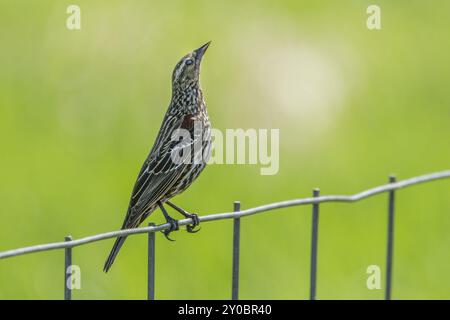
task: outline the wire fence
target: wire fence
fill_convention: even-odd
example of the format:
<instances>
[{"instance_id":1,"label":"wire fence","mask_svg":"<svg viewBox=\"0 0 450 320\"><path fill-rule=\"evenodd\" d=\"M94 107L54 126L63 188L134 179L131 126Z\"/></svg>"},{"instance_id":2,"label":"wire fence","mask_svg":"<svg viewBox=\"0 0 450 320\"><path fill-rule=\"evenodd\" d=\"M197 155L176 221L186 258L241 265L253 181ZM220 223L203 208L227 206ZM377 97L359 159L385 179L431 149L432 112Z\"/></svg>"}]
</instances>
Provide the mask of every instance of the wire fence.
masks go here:
<instances>
[{"instance_id":1,"label":"wire fence","mask_svg":"<svg viewBox=\"0 0 450 320\"><path fill-rule=\"evenodd\" d=\"M239 201L234 202L234 212L228 212L199 216L199 222L207 222L228 219L234 219L233 235L232 276L232 291L231 296L232 300L237 300L239 291L240 218L277 209L302 205L312 205L312 224L310 270L310 299L315 301L316 297L317 267L319 224L319 204L327 202L355 202L383 193L388 193L388 211L386 262L386 275L385 300L391 300L394 233L395 196L396 190L418 184L446 178L450 178L450 169L402 180L397 182L395 176L389 176L389 183L366 190L353 195L336 195L320 196L319 189L313 189L313 197L278 202L248 209L242 211ZM155 297L155 232L170 228L170 223L155 225L150 223L149 226L133 229L128 229L104 233L73 240L71 236L66 236L65 241L31 246L0 252L0 259L4 259L37 252L60 249L64 249L65 253L64 282L64 298L70 301L72 290L69 284L72 268L72 251L74 247L121 236L127 236L144 233L148 233L148 287L147 298L152 301ZM194 220L190 219L179 220L179 226L193 224Z\"/></svg>"}]
</instances>

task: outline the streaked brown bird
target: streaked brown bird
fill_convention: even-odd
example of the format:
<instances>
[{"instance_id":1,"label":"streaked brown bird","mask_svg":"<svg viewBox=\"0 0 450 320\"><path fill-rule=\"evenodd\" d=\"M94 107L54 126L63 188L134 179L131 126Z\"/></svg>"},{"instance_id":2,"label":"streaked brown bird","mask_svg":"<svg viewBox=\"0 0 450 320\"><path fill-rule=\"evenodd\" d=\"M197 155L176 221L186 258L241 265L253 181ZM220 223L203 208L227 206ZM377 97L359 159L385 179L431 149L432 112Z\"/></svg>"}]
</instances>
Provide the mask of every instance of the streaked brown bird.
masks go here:
<instances>
[{"instance_id":1,"label":"streaked brown bird","mask_svg":"<svg viewBox=\"0 0 450 320\"><path fill-rule=\"evenodd\" d=\"M167 239L171 231L178 230L178 224L176 220L169 216L164 206L165 203L187 218L191 218L195 222L186 228L188 232L196 232L195 227L200 223L196 214L191 214L169 201L173 197L187 189L204 169L211 147L211 127L199 81L201 61L210 43L209 42L199 48L184 56L175 66L172 76L172 98L153 147L143 165L134 186L126 216L121 229L136 228L155 210L159 207L170 226L164 233ZM127 236L123 236L117 238L104 266L104 271L108 272ZM181 142L177 135L178 131L189 133L190 139L185 139Z\"/></svg>"}]
</instances>

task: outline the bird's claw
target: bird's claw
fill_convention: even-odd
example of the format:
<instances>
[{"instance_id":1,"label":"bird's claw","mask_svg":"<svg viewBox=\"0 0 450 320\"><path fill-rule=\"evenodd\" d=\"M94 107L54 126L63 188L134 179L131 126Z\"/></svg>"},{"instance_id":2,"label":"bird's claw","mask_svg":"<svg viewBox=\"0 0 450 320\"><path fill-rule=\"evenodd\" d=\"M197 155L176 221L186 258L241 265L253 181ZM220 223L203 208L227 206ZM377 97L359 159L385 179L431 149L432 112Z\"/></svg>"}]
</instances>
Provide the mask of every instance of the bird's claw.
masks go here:
<instances>
[{"instance_id":1,"label":"bird's claw","mask_svg":"<svg viewBox=\"0 0 450 320\"><path fill-rule=\"evenodd\" d=\"M202 228L198 228L196 231L195 228L199 225L200 221L199 218L197 214L193 213L194 214L187 214L186 216L187 218L191 218L193 220L193 224L187 225L186 224L186 229L188 233L197 233Z\"/></svg>"},{"instance_id":2,"label":"bird's claw","mask_svg":"<svg viewBox=\"0 0 450 320\"><path fill-rule=\"evenodd\" d=\"M162 231L167 240L172 241L176 241L169 237L169 234L173 231L179 230L179 228L178 221L172 218L171 218L167 220L167 224L168 222L170 224L170 228L163 230Z\"/></svg>"}]
</instances>

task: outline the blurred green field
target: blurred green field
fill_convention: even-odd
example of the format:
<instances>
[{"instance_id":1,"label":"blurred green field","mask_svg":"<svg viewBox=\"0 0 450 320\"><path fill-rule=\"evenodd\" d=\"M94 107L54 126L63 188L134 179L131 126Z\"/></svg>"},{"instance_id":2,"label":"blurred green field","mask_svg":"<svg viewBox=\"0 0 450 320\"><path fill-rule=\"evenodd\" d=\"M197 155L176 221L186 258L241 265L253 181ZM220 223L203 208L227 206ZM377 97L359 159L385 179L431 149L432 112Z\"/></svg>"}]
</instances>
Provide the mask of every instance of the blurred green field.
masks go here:
<instances>
[{"instance_id":1,"label":"blurred green field","mask_svg":"<svg viewBox=\"0 0 450 320\"><path fill-rule=\"evenodd\" d=\"M0 251L35 244L60 241L69 234L76 238L114 230L121 225L135 178L155 138L170 99L171 71L181 56L209 40L213 41L204 59L201 79L211 119L215 128L280 128L280 169L278 175L262 176L255 165L210 165L188 191L174 199L178 205L201 214L230 211L234 200L241 200L243 208L311 195L313 187L320 187L322 194L350 194L386 182L389 174L396 173L399 179L450 168L450 63L449 59L450 1L376 1L382 8L382 31L369 31L366 27L366 7L374 1L116 1L16 1L0 0L0 134L1 138L0 177ZM450 231L449 181L440 181L399 191L397 205L393 294L394 299L450 299ZM384 291L366 289L366 268L373 263L385 268L387 194L354 204L326 204L321 207L317 298L322 299L381 299ZM309 284L310 207L296 207L242 219L240 299L307 299ZM173 244L157 234L156 299L229 299L231 292L231 264L232 220L205 224L195 236L182 231L173 234ZM74 299L144 299L146 295L146 235L129 237L110 273L104 274L101 269L114 240L98 242L74 250L74 262L82 268L82 289L73 293ZM0 299L62 299L64 251L53 251L0 260ZM81 7L81 31L66 30L66 6L75 3ZM149 221L163 222L162 213L156 212Z\"/></svg>"}]
</instances>

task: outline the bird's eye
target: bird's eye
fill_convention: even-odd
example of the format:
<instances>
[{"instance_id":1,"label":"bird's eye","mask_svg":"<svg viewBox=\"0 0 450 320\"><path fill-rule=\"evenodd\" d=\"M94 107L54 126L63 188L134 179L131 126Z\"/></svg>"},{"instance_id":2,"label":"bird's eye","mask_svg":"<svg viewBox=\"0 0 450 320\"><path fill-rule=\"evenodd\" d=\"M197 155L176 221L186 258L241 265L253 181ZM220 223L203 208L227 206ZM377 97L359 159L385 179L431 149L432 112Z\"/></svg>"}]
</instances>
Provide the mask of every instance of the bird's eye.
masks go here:
<instances>
[{"instance_id":1,"label":"bird's eye","mask_svg":"<svg viewBox=\"0 0 450 320\"><path fill-rule=\"evenodd\" d=\"M193 62L193 60L191 59L187 59L189 60L186 60L185 64L187 65L191 65Z\"/></svg>"}]
</instances>

